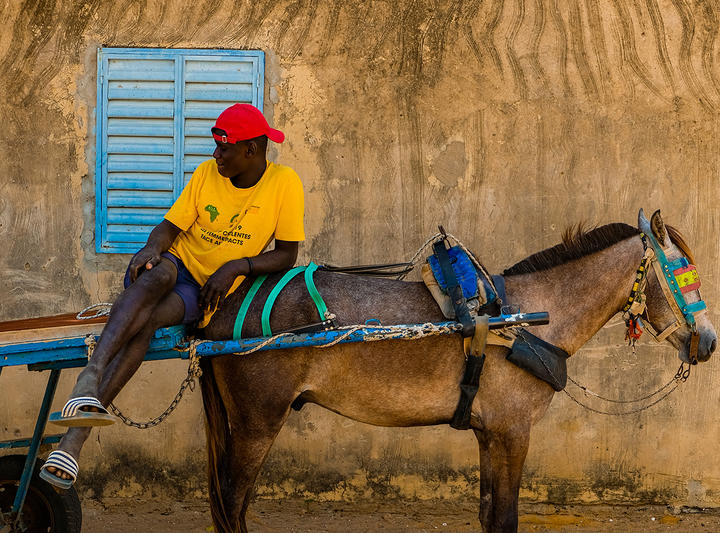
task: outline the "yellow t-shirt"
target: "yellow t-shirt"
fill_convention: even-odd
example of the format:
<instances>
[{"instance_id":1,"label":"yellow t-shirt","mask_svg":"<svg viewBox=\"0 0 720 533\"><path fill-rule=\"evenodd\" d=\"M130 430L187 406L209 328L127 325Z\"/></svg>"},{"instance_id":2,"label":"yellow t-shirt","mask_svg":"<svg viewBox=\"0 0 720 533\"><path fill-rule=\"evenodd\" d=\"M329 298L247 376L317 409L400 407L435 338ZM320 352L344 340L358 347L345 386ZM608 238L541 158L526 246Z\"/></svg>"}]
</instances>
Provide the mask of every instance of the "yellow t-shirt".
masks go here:
<instances>
[{"instance_id":1,"label":"yellow t-shirt","mask_svg":"<svg viewBox=\"0 0 720 533\"><path fill-rule=\"evenodd\" d=\"M304 200L302 184L298 176L291 168L268 161L266 170L257 184L249 188L236 188L229 179L218 174L216 160L208 160L198 166L184 190L164 217L182 230L169 250L181 260L201 287L213 273L227 262L245 257L252 257L261 254L273 238L286 241L304 241ZM245 278L240 275L227 293L233 292ZM206 325L214 310L205 314L200 326Z\"/></svg>"}]
</instances>

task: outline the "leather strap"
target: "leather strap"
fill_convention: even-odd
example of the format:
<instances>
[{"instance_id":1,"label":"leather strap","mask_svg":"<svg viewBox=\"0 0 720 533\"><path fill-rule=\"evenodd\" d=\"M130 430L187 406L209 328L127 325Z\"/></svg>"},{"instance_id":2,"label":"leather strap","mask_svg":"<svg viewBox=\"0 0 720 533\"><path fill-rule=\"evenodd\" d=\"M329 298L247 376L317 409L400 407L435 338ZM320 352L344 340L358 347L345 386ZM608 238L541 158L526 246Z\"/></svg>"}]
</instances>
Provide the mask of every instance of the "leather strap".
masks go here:
<instances>
[{"instance_id":1,"label":"leather strap","mask_svg":"<svg viewBox=\"0 0 720 533\"><path fill-rule=\"evenodd\" d=\"M657 332L649 322L650 321L642 321L646 329L656 341L656 342L661 343L670 335L680 328L681 324L677 320L671 324L661 332Z\"/></svg>"},{"instance_id":2,"label":"leather strap","mask_svg":"<svg viewBox=\"0 0 720 533\"><path fill-rule=\"evenodd\" d=\"M507 305L506 299L505 280L502 275L493 275L492 280L496 290L496 295L499 306Z\"/></svg>"},{"instance_id":3,"label":"leather strap","mask_svg":"<svg viewBox=\"0 0 720 533\"><path fill-rule=\"evenodd\" d=\"M483 367L485 359L484 351L489 327L489 315L482 315L474 318L474 334L470 343L470 352L466 357L464 373L460 383L460 397L450 425L455 429L464 430L469 429L473 402L479 388L479 380Z\"/></svg>"},{"instance_id":4,"label":"leather strap","mask_svg":"<svg viewBox=\"0 0 720 533\"><path fill-rule=\"evenodd\" d=\"M250 305L260 287L267 277L267 274L263 274L255 279L244 299L238 312L235 322L233 332L233 339L241 339L242 327L243 327L245 318Z\"/></svg>"},{"instance_id":5,"label":"leather strap","mask_svg":"<svg viewBox=\"0 0 720 533\"><path fill-rule=\"evenodd\" d=\"M691 335L690 344L689 355L689 359L691 363L696 363L697 361L699 342L700 335L694 330Z\"/></svg>"},{"instance_id":6,"label":"leather strap","mask_svg":"<svg viewBox=\"0 0 720 533\"><path fill-rule=\"evenodd\" d=\"M412 263L392 263L390 264L381 264L367 265L349 266L343 267L324 264L319 267L324 270L341 273L351 273L356 275L378 277L396 277L407 273L413 270L414 266Z\"/></svg>"}]
</instances>

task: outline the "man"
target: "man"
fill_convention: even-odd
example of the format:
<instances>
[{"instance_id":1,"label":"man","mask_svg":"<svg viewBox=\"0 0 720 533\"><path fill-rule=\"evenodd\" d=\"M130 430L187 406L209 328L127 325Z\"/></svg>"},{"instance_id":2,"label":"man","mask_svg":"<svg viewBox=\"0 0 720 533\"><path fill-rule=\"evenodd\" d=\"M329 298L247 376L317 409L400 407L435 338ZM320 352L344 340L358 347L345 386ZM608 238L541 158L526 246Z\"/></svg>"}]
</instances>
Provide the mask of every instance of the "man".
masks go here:
<instances>
[{"instance_id":1,"label":"man","mask_svg":"<svg viewBox=\"0 0 720 533\"><path fill-rule=\"evenodd\" d=\"M212 129L216 147L213 158L199 165L188 184L160 224L153 229L144 247L132 259L125 275L125 290L115 302L88 365L79 376L70 398L61 412L52 414L49 421L71 427L43 466L41 477L59 488L69 488L77 478L79 453L93 426L112 424L116 419L105 409L140 366L155 330L161 327L198 322L204 328L217 307L247 276L275 272L292 267L297 257L298 242L304 240L303 216L304 204L302 184L293 169L266 161L267 140L282 143L285 134L270 127L260 111L249 104L235 104L221 113ZM263 252L274 238L274 250Z\"/></svg>"}]
</instances>

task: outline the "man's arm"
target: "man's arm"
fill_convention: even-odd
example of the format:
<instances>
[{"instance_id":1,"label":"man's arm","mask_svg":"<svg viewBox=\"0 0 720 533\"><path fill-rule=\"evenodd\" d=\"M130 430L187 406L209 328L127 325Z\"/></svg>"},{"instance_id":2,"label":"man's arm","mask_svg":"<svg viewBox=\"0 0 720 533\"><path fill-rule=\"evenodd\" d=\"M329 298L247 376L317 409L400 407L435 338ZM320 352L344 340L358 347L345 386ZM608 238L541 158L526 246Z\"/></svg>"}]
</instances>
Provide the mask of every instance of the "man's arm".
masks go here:
<instances>
[{"instance_id":1,"label":"man's arm","mask_svg":"<svg viewBox=\"0 0 720 533\"><path fill-rule=\"evenodd\" d=\"M167 251L182 230L167 220L164 220L153 229L149 236L146 244L132 259L129 266L131 283L135 281L142 271L151 269L160 262L162 253Z\"/></svg>"},{"instance_id":2,"label":"man's arm","mask_svg":"<svg viewBox=\"0 0 720 533\"><path fill-rule=\"evenodd\" d=\"M202 309L208 309L220 304L235 280L238 276L257 275L276 272L292 267L297 259L298 249L298 242L290 241L275 240L275 245L274 249L254 257L230 261L217 270L207 281L201 290L199 303Z\"/></svg>"}]
</instances>

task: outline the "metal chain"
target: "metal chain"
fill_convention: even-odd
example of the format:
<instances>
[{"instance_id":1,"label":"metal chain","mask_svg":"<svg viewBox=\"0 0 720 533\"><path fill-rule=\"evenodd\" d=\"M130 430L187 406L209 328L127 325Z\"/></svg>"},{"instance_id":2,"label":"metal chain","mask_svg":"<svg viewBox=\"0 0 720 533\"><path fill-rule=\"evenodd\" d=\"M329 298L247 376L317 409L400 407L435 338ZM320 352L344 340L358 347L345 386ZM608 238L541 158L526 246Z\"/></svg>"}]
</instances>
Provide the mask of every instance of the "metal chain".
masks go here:
<instances>
[{"instance_id":1,"label":"metal chain","mask_svg":"<svg viewBox=\"0 0 720 533\"><path fill-rule=\"evenodd\" d=\"M594 393L571 378L567 377L571 382L580 388L586 393L606 401L616 403L635 403L652 398L666 389L674 382L675 386L657 399L647 405L626 411L612 412L599 410L589 406L580 401L565 389L562 390L570 399L579 405L592 412L599 414L618 416L622 416L632 414L646 410L668 397L680 384L685 382L689 378L691 366L689 364L687 369L684 368L685 363L683 362L673 378L659 389L650 394L638 399L625 401L606 398ZM523 334L522 329L518 329L517 333L528 345L533 353L536 355L548 373L555 381L560 382L550 369L543 358Z\"/></svg>"},{"instance_id":2,"label":"metal chain","mask_svg":"<svg viewBox=\"0 0 720 533\"><path fill-rule=\"evenodd\" d=\"M140 429L148 429L157 426L170 416L181 400L188 387L191 391L195 391L195 379L200 377L202 373L200 366L199 357L196 352L197 342L191 341L187 350L189 353L189 359L188 374L182 382L178 392L168 407L158 416L146 422L136 422L126 416L112 403L109 406L110 411L122 421L126 425Z\"/></svg>"},{"instance_id":3,"label":"metal chain","mask_svg":"<svg viewBox=\"0 0 720 533\"><path fill-rule=\"evenodd\" d=\"M674 387L654 401L647 405L631 410L618 412L602 411L589 406L581 402L566 390L563 388L563 392L573 401L582 407L594 413L612 416L623 416L637 413L648 409L652 407L669 396L673 392L675 391L680 384L678 381Z\"/></svg>"},{"instance_id":4,"label":"metal chain","mask_svg":"<svg viewBox=\"0 0 720 533\"><path fill-rule=\"evenodd\" d=\"M673 384L677 379L677 377L673 377L663 386L651 393L639 398L630 400L625 400L611 399L598 394L574 380L572 377L568 376L568 380L577 387L581 389L584 394L592 396L604 401L612 403L625 404L637 403L649 399L658 394Z\"/></svg>"},{"instance_id":5,"label":"metal chain","mask_svg":"<svg viewBox=\"0 0 720 533\"><path fill-rule=\"evenodd\" d=\"M614 412L598 410L583 403L576 398L566 390L562 390L570 399L579 405L592 412L599 414L615 416L621 416L633 414L646 410L662 401L678 388L680 384L686 382L690 375L691 365L685 368L685 363L682 362L676 373L670 382L651 394L641 399L625 402L617 400L606 399L598 395L596 396L606 401L617 403L628 403L640 401L655 396L674 382L675 384L670 390L647 405L626 411Z\"/></svg>"},{"instance_id":6,"label":"metal chain","mask_svg":"<svg viewBox=\"0 0 720 533\"><path fill-rule=\"evenodd\" d=\"M124 424L140 429L147 429L158 425L164 421L175 409L181 400L185 392L189 387L192 392L195 388L195 379L200 377L202 373L196 349L198 343L193 340L185 351L189 351L189 359L188 374L181 384L178 392L173 400L165 411L157 417L146 422L136 422L126 416L112 403L108 406L110 411L116 416L121 419ZM96 346L96 341L94 335L88 334L84 341L87 346L87 353L88 361L92 356Z\"/></svg>"}]
</instances>

